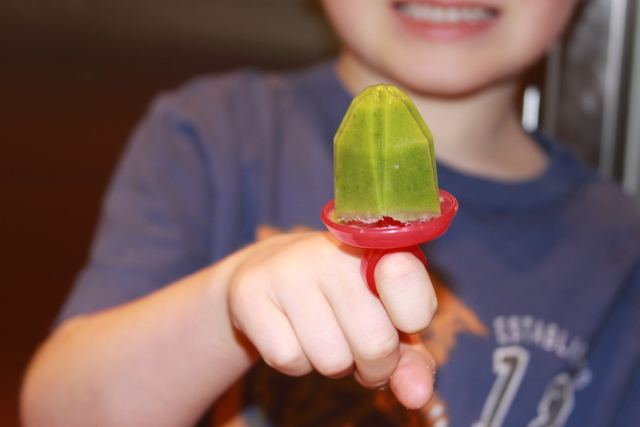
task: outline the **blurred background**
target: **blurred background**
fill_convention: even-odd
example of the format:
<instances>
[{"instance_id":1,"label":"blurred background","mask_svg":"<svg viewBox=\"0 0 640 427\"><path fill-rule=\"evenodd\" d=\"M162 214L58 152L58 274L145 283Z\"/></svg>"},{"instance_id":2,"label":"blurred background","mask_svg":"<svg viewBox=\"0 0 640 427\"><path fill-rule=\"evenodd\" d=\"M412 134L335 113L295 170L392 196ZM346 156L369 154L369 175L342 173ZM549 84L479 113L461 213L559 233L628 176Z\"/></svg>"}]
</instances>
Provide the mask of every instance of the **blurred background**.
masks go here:
<instances>
[{"instance_id":1,"label":"blurred background","mask_svg":"<svg viewBox=\"0 0 640 427\"><path fill-rule=\"evenodd\" d=\"M223 71L242 66L276 69L303 65L333 53L334 42L315 2L300 0L0 0L0 427L17 427L17 390L24 367L37 344L46 336L53 319L78 270L86 259L103 192L118 156L129 134L155 94L173 88L198 74Z\"/></svg>"},{"instance_id":2,"label":"blurred background","mask_svg":"<svg viewBox=\"0 0 640 427\"><path fill-rule=\"evenodd\" d=\"M243 66L277 69L301 66L335 53L336 43L315 0L0 0L0 427L18 427L17 394L24 367L39 342L43 340L66 293L85 260L105 187L126 139L154 95L199 74L224 71ZM636 198L640 184L640 63L636 0L591 0L580 14L574 29L530 75L522 105L528 127L540 127L563 139L587 161L620 183Z\"/></svg>"}]
</instances>

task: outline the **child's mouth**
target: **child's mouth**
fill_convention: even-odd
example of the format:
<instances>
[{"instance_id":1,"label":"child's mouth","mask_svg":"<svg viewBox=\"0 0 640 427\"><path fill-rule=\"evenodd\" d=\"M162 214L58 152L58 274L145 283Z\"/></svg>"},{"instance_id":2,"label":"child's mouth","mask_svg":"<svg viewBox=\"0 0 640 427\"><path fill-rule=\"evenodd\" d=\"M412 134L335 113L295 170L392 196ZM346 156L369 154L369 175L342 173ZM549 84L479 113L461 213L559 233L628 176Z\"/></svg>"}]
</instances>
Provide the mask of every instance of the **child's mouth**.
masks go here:
<instances>
[{"instance_id":1,"label":"child's mouth","mask_svg":"<svg viewBox=\"0 0 640 427\"><path fill-rule=\"evenodd\" d=\"M496 9L477 5L448 5L437 3L413 2L398 2L393 5L398 12L406 18L417 23L442 26L471 25L483 24L492 21L497 16L498 12Z\"/></svg>"}]
</instances>

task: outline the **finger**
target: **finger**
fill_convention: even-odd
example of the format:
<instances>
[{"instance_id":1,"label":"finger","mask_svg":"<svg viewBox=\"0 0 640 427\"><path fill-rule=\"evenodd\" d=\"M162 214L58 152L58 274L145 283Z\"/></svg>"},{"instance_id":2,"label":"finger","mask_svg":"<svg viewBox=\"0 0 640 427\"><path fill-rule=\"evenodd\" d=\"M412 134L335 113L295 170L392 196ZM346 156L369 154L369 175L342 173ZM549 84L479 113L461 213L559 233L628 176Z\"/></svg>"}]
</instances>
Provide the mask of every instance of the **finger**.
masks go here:
<instances>
[{"instance_id":1,"label":"finger","mask_svg":"<svg viewBox=\"0 0 640 427\"><path fill-rule=\"evenodd\" d=\"M306 355L288 318L273 302L267 295L236 295L231 298L230 305L234 324L252 343L268 365L285 374L295 376L305 375L312 370L312 366Z\"/></svg>"},{"instance_id":2,"label":"finger","mask_svg":"<svg viewBox=\"0 0 640 427\"><path fill-rule=\"evenodd\" d=\"M394 325L400 330L407 333L419 332L428 326L437 308L437 301L431 281L423 264L413 254L406 252L390 253L381 258L376 267L374 273L377 289L381 299Z\"/></svg>"},{"instance_id":3,"label":"finger","mask_svg":"<svg viewBox=\"0 0 640 427\"><path fill-rule=\"evenodd\" d=\"M403 336L403 341L400 346L400 358L390 380L390 388L398 400L406 407L410 409L419 409L426 405L430 400L433 395L434 378L436 369L435 360L424 346L416 335Z\"/></svg>"},{"instance_id":4,"label":"finger","mask_svg":"<svg viewBox=\"0 0 640 427\"><path fill-rule=\"evenodd\" d=\"M398 335L396 329L384 327L379 330L371 330L366 340L354 341L351 342L355 365L355 369L354 378L362 385L371 389L377 389L387 385L392 374L398 362L400 355Z\"/></svg>"},{"instance_id":5,"label":"finger","mask_svg":"<svg viewBox=\"0 0 640 427\"><path fill-rule=\"evenodd\" d=\"M294 225L290 230L290 232L295 233L301 233L306 232L313 231L313 229L309 227L300 225Z\"/></svg>"},{"instance_id":6,"label":"finger","mask_svg":"<svg viewBox=\"0 0 640 427\"><path fill-rule=\"evenodd\" d=\"M371 294L361 278L359 271L359 259L355 257L353 268L346 268L341 271L327 271L327 278L322 282L326 284L324 292L333 309L340 326L349 344L355 365L355 377L363 386L374 389L386 384L397 363L399 355L399 340L398 333L380 300Z\"/></svg>"},{"instance_id":7,"label":"finger","mask_svg":"<svg viewBox=\"0 0 640 427\"><path fill-rule=\"evenodd\" d=\"M269 225L264 224L257 227L255 234L255 241L261 241L266 239L283 233L282 229Z\"/></svg>"},{"instance_id":8,"label":"finger","mask_svg":"<svg viewBox=\"0 0 640 427\"><path fill-rule=\"evenodd\" d=\"M352 371L354 361L349 344L336 318L332 308L325 296L317 287L305 284L298 287L302 292L297 292L290 290L282 295L278 295L278 299L294 330L309 361L318 372L328 377L337 378L344 376Z\"/></svg>"}]
</instances>

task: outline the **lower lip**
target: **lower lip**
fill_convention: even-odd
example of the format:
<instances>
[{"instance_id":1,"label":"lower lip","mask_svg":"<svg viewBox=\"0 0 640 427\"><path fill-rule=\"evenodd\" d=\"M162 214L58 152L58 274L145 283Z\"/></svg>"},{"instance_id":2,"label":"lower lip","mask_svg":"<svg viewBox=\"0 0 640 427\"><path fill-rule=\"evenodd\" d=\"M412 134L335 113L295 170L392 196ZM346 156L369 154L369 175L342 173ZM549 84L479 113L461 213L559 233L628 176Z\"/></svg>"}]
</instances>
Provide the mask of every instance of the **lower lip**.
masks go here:
<instances>
[{"instance_id":1,"label":"lower lip","mask_svg":"<svg viewBox=\"0 0 640 427\"><path fill-rule=\"evenodd\" d=\"M454 41L479 35L489 30L498 20L494 17L493 19L476 23L440 24L431 23L413 20L394 8L395 14L405 28L413 34L420 37L440 41Z\"/></svg>"}]
</instances>

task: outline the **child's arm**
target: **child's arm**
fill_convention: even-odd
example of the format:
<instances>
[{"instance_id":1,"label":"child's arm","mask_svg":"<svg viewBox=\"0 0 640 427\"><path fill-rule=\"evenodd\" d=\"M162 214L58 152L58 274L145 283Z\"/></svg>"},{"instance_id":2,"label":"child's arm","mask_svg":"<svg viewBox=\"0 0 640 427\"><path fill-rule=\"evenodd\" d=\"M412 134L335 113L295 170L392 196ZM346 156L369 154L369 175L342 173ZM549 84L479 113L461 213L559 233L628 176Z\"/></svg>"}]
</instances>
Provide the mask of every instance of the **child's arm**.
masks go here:
<instances>
[{"instance_id":1,"label":"child's arm","mask_svg":"<svg viewBox=\"0 0 640 427\"><path fill-rule=\"evenodd\" d=\"M423 406L431 396L434 363L419 344L410 344L400 339L396 328L409 333L425 329L435 310L434 293L424 268L411 254L393 254L382 259L375 273L381 300L372 296L359 276L359 252L338 243L326 233L310 232L276 236L247 247L216 264L137 301L92 315L69 320L58 329L38 353L26 376L21 410L26 426L122 426L136 425L171 426L192 425L211 404L248 369L256 358L255 348L268 364L287 374L301 375L315 369L328 376L337 377L352 372L363 385L373 388L383 386L392 377L390 387L406 407Z\"/></svg>"}]
</instances>

